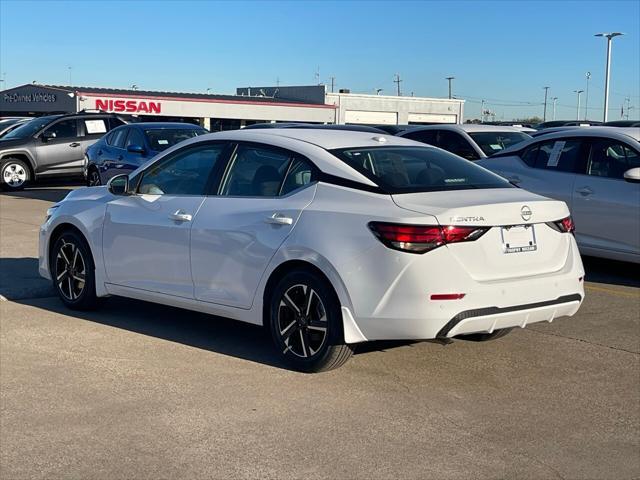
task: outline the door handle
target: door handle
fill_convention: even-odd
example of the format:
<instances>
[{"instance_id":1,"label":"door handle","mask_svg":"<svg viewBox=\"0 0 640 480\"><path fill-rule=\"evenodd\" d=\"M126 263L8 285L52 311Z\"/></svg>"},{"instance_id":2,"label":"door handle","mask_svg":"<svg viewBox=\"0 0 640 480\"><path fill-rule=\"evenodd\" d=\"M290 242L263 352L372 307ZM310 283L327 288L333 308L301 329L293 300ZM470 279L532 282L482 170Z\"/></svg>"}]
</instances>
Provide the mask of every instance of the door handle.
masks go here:
<instances>
[{"instance_id":1,"label":"door handle","mask_svg":"<svg viewBox=\"0 0 640 480\"><path fill-rule=\"evenodd\" d=\"M586 196L590 195L594 193L593 190L588 187L584 187L577 189L576 192L582 194L580 195Z\"/></svg>"},{"instance_id":2,"label":"door handle","mask_svg":"<svg viewBox=\"0 0 640 480\"><path fill-rule=\"evenodd\" d=\"M80 143L76 142L74 142L69 145L69 146L74 148L80 146Z\"/></svg>"},{"instance_id":3,"label":"door handle","mask_svg":"<svg viewBox=\"0 0 640 480\"><path fill-rule=\"evenodd\" d=\"M190 222L192 219L192 215L185 213L183 210L179 209L174 213L170 215L169 216L170 219L175 221L182 222Z\"/></svg>"},{"instance_id":4,"label":"door handle","mask_svg":"<svg viewBox=\"0 0 640 480\"><path fill-rule=\"evenodd\" d=\"M279 225L292 225L293 221L292 217L287 217L279 213L274 213L273 215L266 218L265 221L267 223Z\"/></svg>"}]
</instances>

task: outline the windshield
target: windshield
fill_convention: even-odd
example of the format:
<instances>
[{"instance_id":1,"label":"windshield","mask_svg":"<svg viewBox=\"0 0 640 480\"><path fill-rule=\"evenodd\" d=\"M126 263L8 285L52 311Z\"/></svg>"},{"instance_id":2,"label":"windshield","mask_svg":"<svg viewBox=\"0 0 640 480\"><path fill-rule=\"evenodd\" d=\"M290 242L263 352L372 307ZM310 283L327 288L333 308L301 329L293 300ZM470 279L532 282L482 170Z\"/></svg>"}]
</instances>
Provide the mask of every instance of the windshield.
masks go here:
<instances>
[{"instance_id":1,"label":"windshield","mask_svg":"<svg viewBox=\"0 0 640 480\"><path fill-rule=\"evenodd\" d=\"M469 135L481 149L485 155L490 156L506 148L531 138L529 135L519 132L470 132Z\"/></svg>"},{"instance_id":2,"label":"windshield","mask_svg":"<svg viewBox=\"0 0 640 480\"><path fill-rule=\"evenodd\" d=\"M193 129L185 128L179 129L151 129L145 130L145 134L152 149L156 151L163 151L178 143L202 134L209 133L205 130L196 128Z\"/></svg>"},{"instance_id":3,"label":"windshield","mask_svg":"<svg viewBox=\"0 0 640 480\"><path fill-rule=\"evenodd\" d=\"M446 151L430 147L370 147L334 150L333 154L353 168L370 179L388 193L403 193L492 188L513 188L510 183L498 176L472 163Z\"/></svg>"},{"instance_id":4,"label":"windshield","mask_svg":"<svg viewBox=\"0 0 640 480\"><path fill-rule=\"evenodd\" d=\"M34 119L20 126L8 133L2 137L3 140L8 139L26 138L32 136L41 129L53 121L56 117L47 116Z\"/></svg>"}]
</instances>

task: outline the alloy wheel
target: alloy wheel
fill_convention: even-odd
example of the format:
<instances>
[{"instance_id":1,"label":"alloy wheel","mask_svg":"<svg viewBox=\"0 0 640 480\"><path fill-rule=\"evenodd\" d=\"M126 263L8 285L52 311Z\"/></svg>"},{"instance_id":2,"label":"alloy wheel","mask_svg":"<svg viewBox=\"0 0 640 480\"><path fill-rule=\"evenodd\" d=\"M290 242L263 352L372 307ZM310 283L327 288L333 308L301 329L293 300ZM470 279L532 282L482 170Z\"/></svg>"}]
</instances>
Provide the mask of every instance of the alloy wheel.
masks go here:
<instances>
[{"instance_id":1,"label":"alloy wheel","mask_svg":"<svg viewBox=\"0 0 640 480\"><path fill-rule=\"evenodd\" d=\"M277 321L277 331L285 346L284 353L290 352L298 357L305 358L311 357L321 350L327 340L327 329L328 325L325 307L318 293L308 285L296 284L285 291L279 303Z\"/></svg>"},{"instance_id":2,"label":"alloy wheel","mask_svg":"<svg viewBox=\"0 0 640 480\"><path fill-rule=\"evenodd\" d=\"M5 184L9 185L10 187L15 188L22 186L26 182L28 174L24 166L18 163L7 163L4 168L2 172L2 178Z\"/></svg>"},{"instance_id":3,"label":"alloy wheel","mask_svg":"<svg viewBox=\"0 0 640 480\"><path fill-rule=\"evenodd\" d=\"M89 172L88 179L88 185L91 186L100 186L101 182L99 174L97 170L93 169L92 168Z\"/></svg>"},{"instance_id":4,"label":"alloy wheel","mask_svg":"<svg viewBox=\"0 0 640 480\"><path fill-rule=\"evenodd\" d=\"M82 295L86 284L86 263L80 250L74 243L66 242L62 239L62 244L58 251L55 262L55 266L56 282L61 293L67 300L74 301Z\"/></svg>"}]
</instances>

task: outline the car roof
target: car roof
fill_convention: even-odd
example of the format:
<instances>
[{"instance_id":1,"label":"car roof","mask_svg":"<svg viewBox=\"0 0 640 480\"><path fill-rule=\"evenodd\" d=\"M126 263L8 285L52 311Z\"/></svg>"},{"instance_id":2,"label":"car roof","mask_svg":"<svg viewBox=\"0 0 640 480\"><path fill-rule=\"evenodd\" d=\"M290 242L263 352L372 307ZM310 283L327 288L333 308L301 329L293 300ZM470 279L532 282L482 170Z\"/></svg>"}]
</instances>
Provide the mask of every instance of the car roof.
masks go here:
<instances>
[{"instance_id":1,"label":"car roof","mask_svg":"<svg viewBox=\"0 0 640 480\"><path fill-rule=\"evenodd\" d=\"M422 130L431 130L435 129L442 130L460 131L469 133L476 132L517 132L522 133L521 128L517 127L498 125L470 124L441 124L437 125L430 125L420 126L402 131L399 135L401 136L407 133Z\"/></svg>"},{"instance_id":2,"label":"car roof","mask_svg":"<svg viewBox=\"0 0 640 480\"><path fill-rule=\"evenodd\" d=\"M640 142L640 127L604 127L597 126L587 128L576 127L552 132L545 135L539 135L507 148L494 156L504 156L523 149L536 142L550 140L567 137L595 137L608 138L627 142L631 139Z\"/></svg>"},{"instance_id":3,"label":"car roof","mask_svg":"<svg viewBox=\"0 0 640 480\"><path fill-rule=\"evenodd\" d=\"M291 150L313 159L314 163L325 173L375 187L375 183L330 153L328 150L347 148L352 148L396 146L407 146L431 149L435 148L419 142L391 135L346 130L304 129L287 128L283 129L273 128L261 129L246 129L217 132L198 136L175 145L163 152L163 156L187 145L216 140L255 142Z\"/></svg>"}]
</instances>

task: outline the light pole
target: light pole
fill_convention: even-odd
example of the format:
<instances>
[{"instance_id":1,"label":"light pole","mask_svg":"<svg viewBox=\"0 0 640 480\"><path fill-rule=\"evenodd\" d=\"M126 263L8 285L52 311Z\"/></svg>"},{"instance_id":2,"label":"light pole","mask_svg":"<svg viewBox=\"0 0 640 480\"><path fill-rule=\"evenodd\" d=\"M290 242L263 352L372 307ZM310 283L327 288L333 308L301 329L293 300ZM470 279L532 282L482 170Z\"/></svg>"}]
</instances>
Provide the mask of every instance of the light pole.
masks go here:
<instances>
[{"instance_id":1,"label":"light pole","mask_svg":"<svg viewBox=\"0 0 640 480\"><path fill-rule=\"evenodd\" d=\"M485 102L484 98L481 102L481 123L484 123L484 108Z\"/></svg>"},{"instance_id":2,"label":"light pole","mask_svg":"<svg viewBox=\"0 0 640 480\"><path fill-rule=\"evenodd\" d=\"M607 50L606 63L605 86L604 108L603 121L606 122L608 115L609 92L610 74L611 52L611 42L614 37L624 35L624 33L618 32L614 32L610 33L599 33L594 36L601 37L607 37Z\"/></svg>"},{"instance_id":3,"label":"light pole","mask_svg":"<svg viewBox=\"0 0 640 480\"><path fill-rule=\"evenodd\" d=\"M591 76L591 72L586 72L586 82L585 103L585 109L584 120L586 121L588 118L588 109L589 89L589 83Z\"/></svg>"},{"instance_id":4,"label":"light pole","mask_svg":"<svg viewBox=\"0 0 640 480\"><path fill-rule=\"evenodd\" d=\"M68 66L69 76L69 86L73 86L72 81L72 66Z\"/></svg>"},{"instance_id":5,"label":"light pole","mask_svg":"<svg viewBox=\"0 0 640 480\"><path fill-rule=\"evenodd\" d=\"M543 122L546 121L547 102L547 99L548 91L550 87L546 86L542 88L545 90L544 104L543 117Z\"/></svg>"},{"instance_id":6,"label":"light pole","mask_svg":"<svg viewBox=\"0 0 640 480\"><path fill-rule=\"evenodd\" d=\"M576 120L579 120L580 102L580 97L584 90L574 90L574 93L577 93L577 105L576 116Z\"/></svg>"},{"instance_id":7,"label":"light pole","mask_svg":"<svg viewBox=\"0 0 640 480\"><path fill-rule=\"evenodd\" d=\"M552 98L553 104L553 120L557 119L556 118L556 103L558 99L558 97L554 97Z\"/></svg>"},{"instance_id":8,"label":"light pole","mask_svg":"<svg viewBox=\"0 0 640 480\"><path fill-rule=\"evenodd\" d=\"M456 78L452 76L448 77L445 78L448 82L448 98L451 99L452 99L452 80Z\"/></svg>"}]
</instances>

